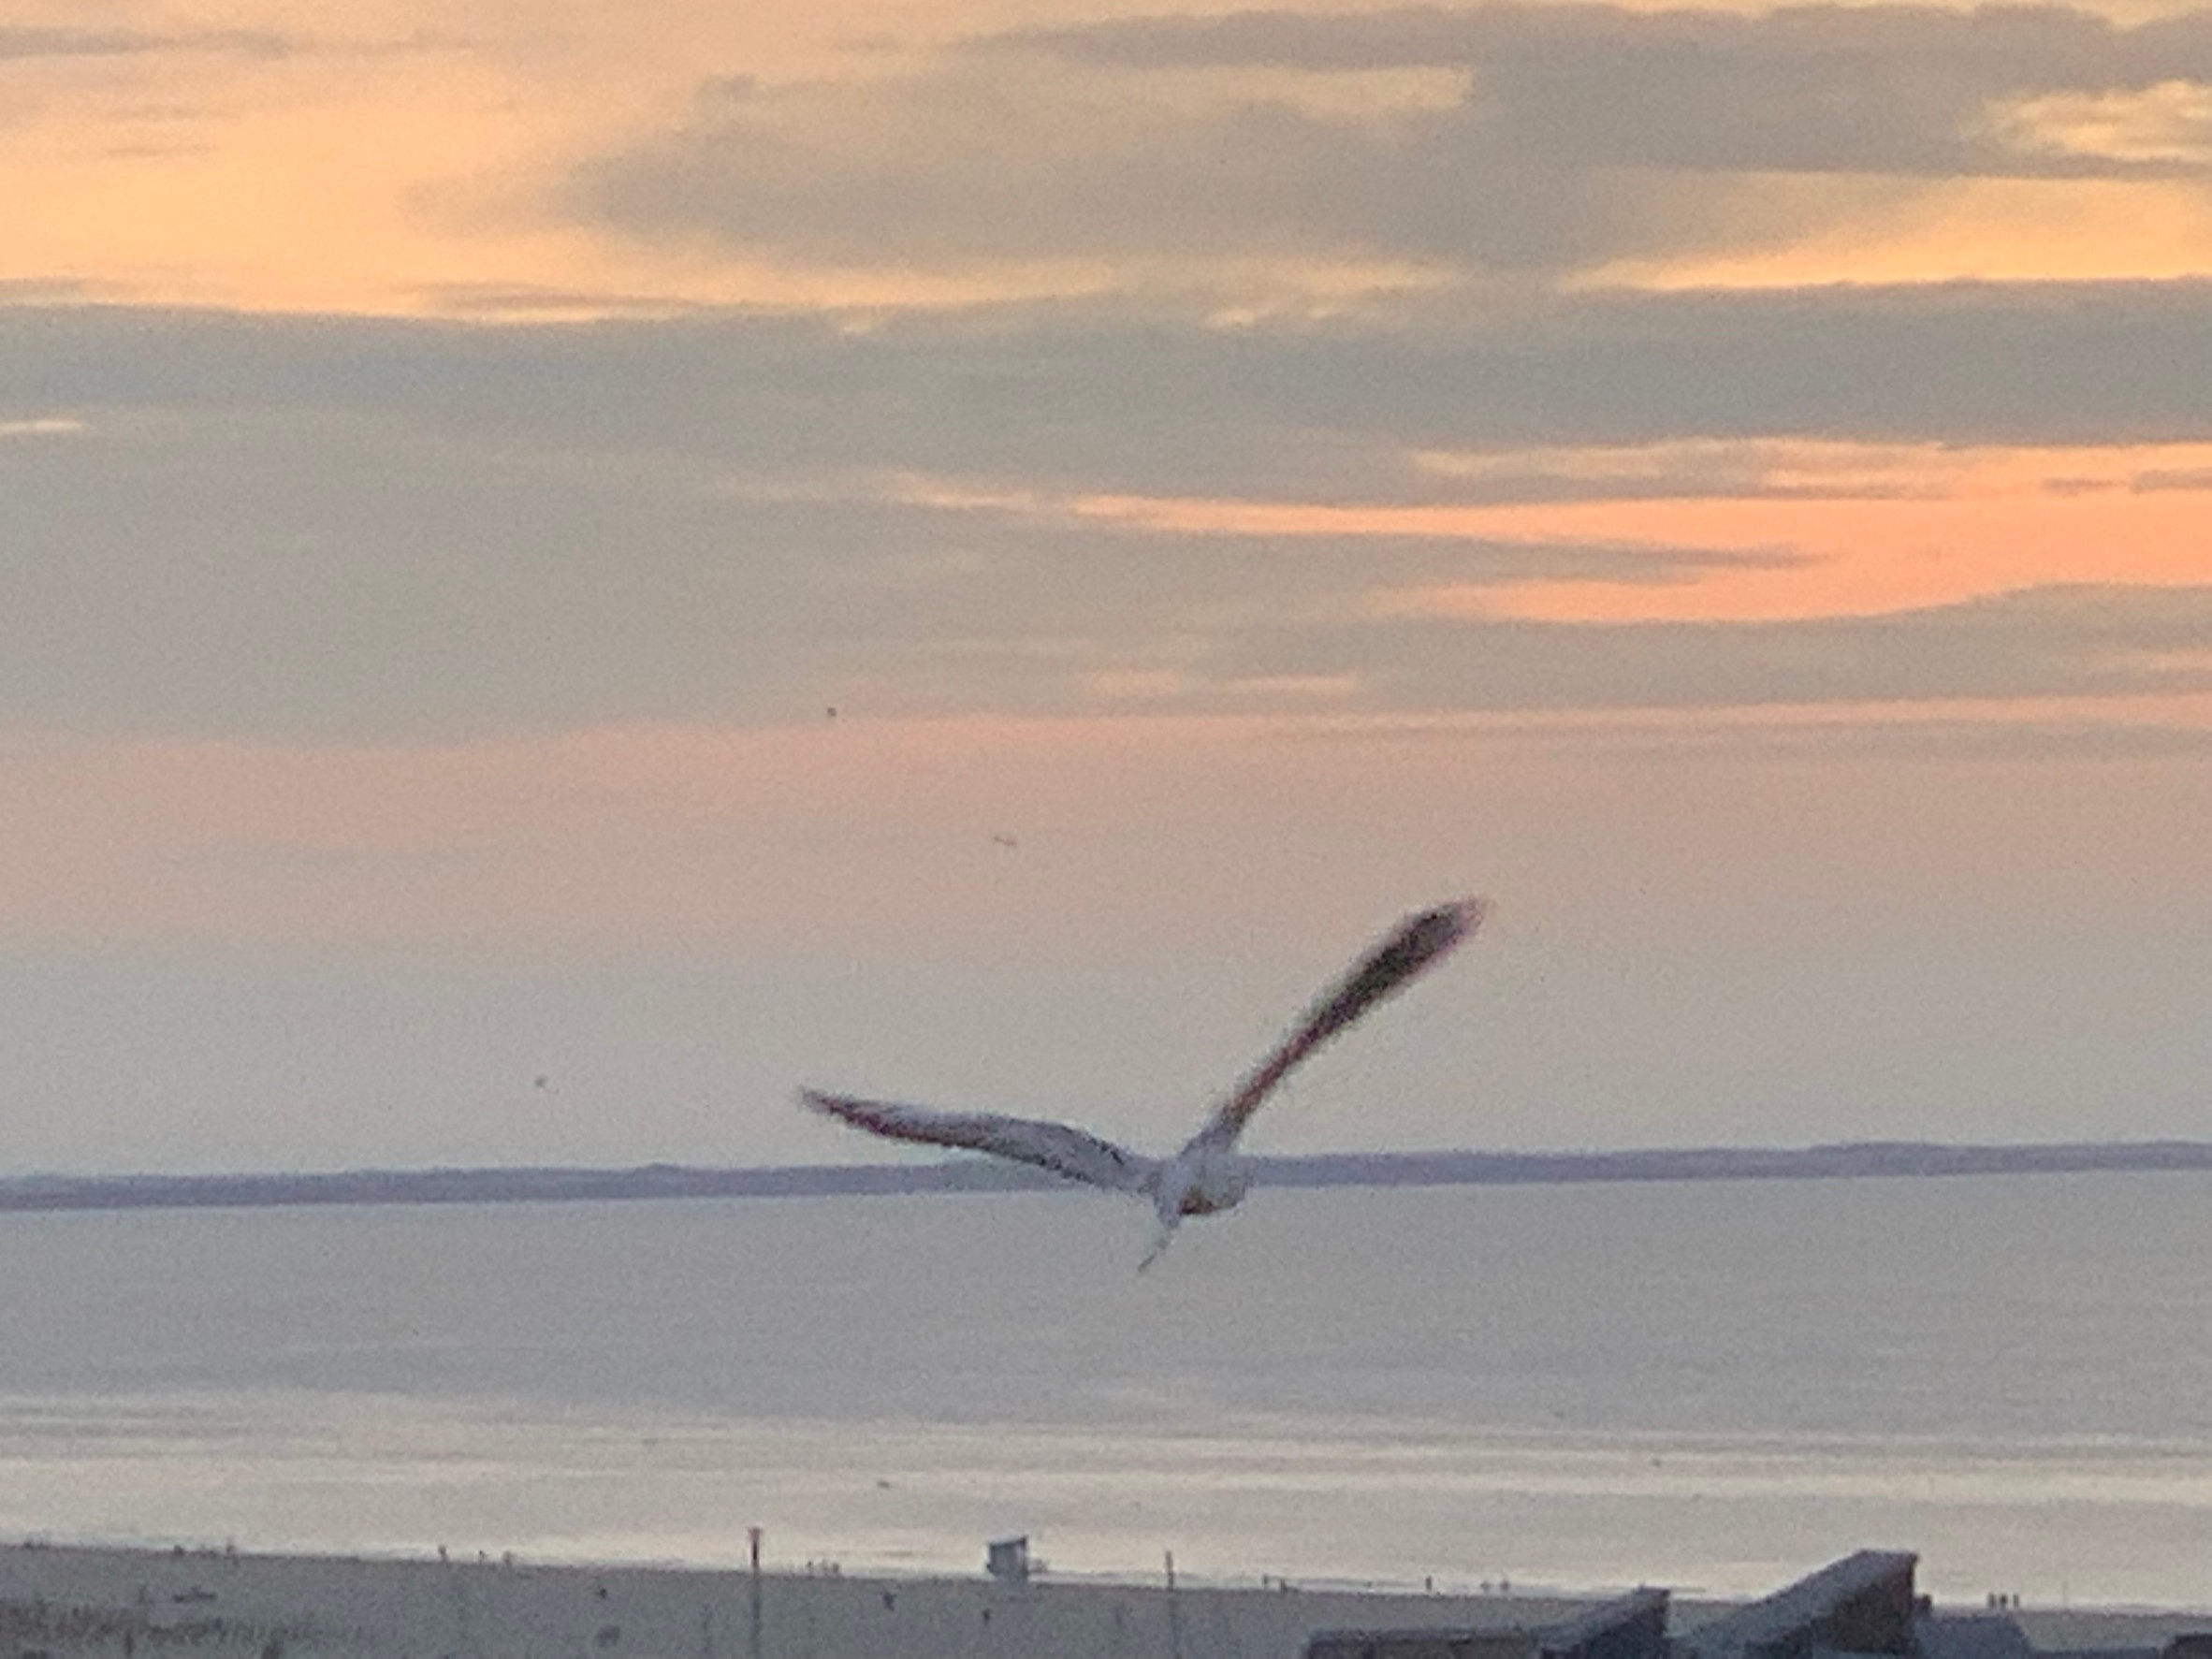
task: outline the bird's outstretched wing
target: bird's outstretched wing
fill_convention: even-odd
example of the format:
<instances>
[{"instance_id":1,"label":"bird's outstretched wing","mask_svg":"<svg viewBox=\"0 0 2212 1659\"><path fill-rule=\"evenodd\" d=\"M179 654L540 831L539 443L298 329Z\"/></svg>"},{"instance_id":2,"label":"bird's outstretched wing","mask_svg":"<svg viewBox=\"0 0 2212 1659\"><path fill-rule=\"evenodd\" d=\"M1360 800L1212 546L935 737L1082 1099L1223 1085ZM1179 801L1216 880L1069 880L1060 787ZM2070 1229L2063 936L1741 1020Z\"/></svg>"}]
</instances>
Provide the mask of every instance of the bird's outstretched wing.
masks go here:
<instances>
[{"instance_id":1,"label":"bird's outstretched wing","mask_svg":"<svg viewBox=\"0 0 2212 1659\"><path fill-rule=\"evenodd\" d=\"M1294 1067L1370 1009L1442 958L1477 928L1489 911L1488 900L1470 898L1440 906L1409 917L1335 984L1316 1000L1295 1028L1217 1108L1189 1144L1227 1145L1234 1142L1257 1108Z\"/></svg>"},{"instance_id":2,"label":"bird's outstretched wing","mask_svg":"<svg viewBox=\"0 0 2212 1659\"><path fill-rule=\"evenodd\" d=\"M1040 1167L1072 1180L1116 1190L1148 1193L1156 1184L1160 1163L1068 1125L990 1113L952 1113L904 1104L857 1099L802 1088L798 1097L806 1106L878 1135L892 1139L977 1151Z\"/></svg>"}]
</instances>

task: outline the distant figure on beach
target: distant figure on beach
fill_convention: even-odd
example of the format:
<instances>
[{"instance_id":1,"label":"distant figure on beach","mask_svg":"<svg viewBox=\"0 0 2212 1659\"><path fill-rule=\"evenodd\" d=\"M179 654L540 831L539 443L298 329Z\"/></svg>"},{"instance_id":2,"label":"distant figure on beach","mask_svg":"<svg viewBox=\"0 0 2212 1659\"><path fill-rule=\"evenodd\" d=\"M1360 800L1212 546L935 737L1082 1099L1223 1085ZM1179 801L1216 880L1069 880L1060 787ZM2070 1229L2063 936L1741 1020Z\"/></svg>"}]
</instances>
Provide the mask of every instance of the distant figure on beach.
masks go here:
<instances>
[{"instance_id":1,"label":"distant figure on beach","mask_svg":"<svg viewBox=\"0 0 2212 1659\"><path fill-rule=\"evenodd\" d=\"M1231 1209L1244 1198L1250 1182L1250 1161L1235 1152L1235 1142L1259 1106L1296 1065L1373 1007L1440 960L1478 927L1488 911L1487 900L1470 897L1410 916L1311 1007L1294 1030L1243 1082L1171 1159L1150 1158L1069 1125L995 1114L960 1114L802 1088L804 1105L885 1138L979 1151L1043 1168L1071 1180L1148 1198L1155 1205L1160 1229L1140 1272L1164 1252L1182 1218Z\"/></svg>"}]
</instances>

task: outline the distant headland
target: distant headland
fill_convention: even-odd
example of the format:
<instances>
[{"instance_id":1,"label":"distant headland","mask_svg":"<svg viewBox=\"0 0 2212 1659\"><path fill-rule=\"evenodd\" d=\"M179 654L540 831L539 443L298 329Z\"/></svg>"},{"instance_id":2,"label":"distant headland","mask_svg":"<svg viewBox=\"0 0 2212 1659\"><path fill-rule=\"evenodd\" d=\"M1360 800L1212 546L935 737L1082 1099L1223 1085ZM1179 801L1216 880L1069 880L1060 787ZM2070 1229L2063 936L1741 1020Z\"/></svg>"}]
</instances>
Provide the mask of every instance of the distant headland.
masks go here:
<instances>
[{"instance_id":1,"label":"distant headland","mask_svg":"<svg viewBox=\"0 0 2212 1659\"><path fill-rule=\"evenodd\" d=\"M962 1157L931 1163L724 1168L652 1164L628 1169L540 1168L365 1170L334 1172L84 1176L44 1174L0 1176L0 1212L293 1205L523 1202L755 1197L782 1198L1033 1190L1060 1185L1053 1176ZM1371 1186L1840 1178L2212 1170L2212 1142L2159 1141L2002 1145L1958 1145L1901 1142L1850 1142L1798 1148L1699 1148L1566 1153L1428 1152L1325 1154L1256 1158L1256 1183L1274 1186Z\"/></svg>"}]
</instances>

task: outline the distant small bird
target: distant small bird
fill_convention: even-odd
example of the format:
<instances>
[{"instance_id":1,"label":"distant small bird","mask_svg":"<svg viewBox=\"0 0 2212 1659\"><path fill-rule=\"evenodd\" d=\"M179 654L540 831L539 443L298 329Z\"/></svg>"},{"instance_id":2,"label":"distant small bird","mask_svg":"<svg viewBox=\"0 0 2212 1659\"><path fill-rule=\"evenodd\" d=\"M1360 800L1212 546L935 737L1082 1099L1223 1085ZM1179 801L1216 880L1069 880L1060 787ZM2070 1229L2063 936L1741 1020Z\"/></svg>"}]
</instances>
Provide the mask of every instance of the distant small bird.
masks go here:
<instances>
[{"instance_id":1,"label":"distant small bird","mask_svg":"<svg viewBox=\"0 0 2212 1659\"><path fill-rule=\"evenodd\" d=\"M1471 897L1411 915L1310 1007L1294 1030L1219 1104L1198 1132L1169 1160L1148 1157L1069 1125L997 1114L954 1113L802 1088L803 1105L885 1138L978 1151L1043 1168L1074 1181L1147 1197L1155 1206L1160 1229L1139 1271L1150 1266L1168 1246L1182 1218L1229 1210L1242 1201L1251 1182L1251 1160L1235 1153L1235 1142L1255 1111L1295 1066L1376 1004L1438 961L1477 930L1488 913L1488 901Z\"/></svg>"},{"instance_id":2,"label":"distant small bird","mask_svg":"<svg viewBox=\"0 0 2212 1659\"><path fill-rule=\"evenodd\" d=\"M1001 833L992 835L991 840L994 845L1008 850L1017 849L1019 842L1013 836Z\"/></svg>"},{"instance_id":3,"label":"distant small bird","mask_svg":"<svg viewBox=\"0 0 2212 1659\"><path fill-rule=\"evenodd\" d=\"M834 720L838 717L839 711L836 705L825 707L825 719Z\"/></svg>"},{"instance_id":4,"label":"distant small bird","mask_svg":"<svg viewBox=\"0 0 2212 1659\"><path fill-rule=\"evenodd\" d=\"M533 1081L534 1087L541 1091L549 1090L550 1084L549 1075L541 1073L536 1075Z\"/></svg>"}]
</instances>

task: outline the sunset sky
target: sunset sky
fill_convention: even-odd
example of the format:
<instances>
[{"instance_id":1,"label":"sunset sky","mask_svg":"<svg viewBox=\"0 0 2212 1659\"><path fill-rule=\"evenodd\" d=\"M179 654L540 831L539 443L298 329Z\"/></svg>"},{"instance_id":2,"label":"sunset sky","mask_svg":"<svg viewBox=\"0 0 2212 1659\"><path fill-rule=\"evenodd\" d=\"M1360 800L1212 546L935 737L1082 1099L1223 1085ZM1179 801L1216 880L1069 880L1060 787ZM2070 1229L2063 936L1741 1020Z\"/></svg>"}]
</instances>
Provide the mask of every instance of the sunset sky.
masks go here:
<instances>
[{"instance_id":1,"label":"sunset sky","mask_svg":"<svg viewBox=\"0 0 2212 1659\"><path fill-rule=\"evenodd\" d=\"M1077 1117L1142 1143L1171 1143L1319 984L1404 910L1473 891L1498 907L1478 943L1308 1070L1257 1126L1259 1150L2212 1137L2212 7L1298 3L1258 10L1088 0L0 0L0 1171L849 1160L877 1153L793 1106L795 1084Z\"/></svg>"}]
</instances>

